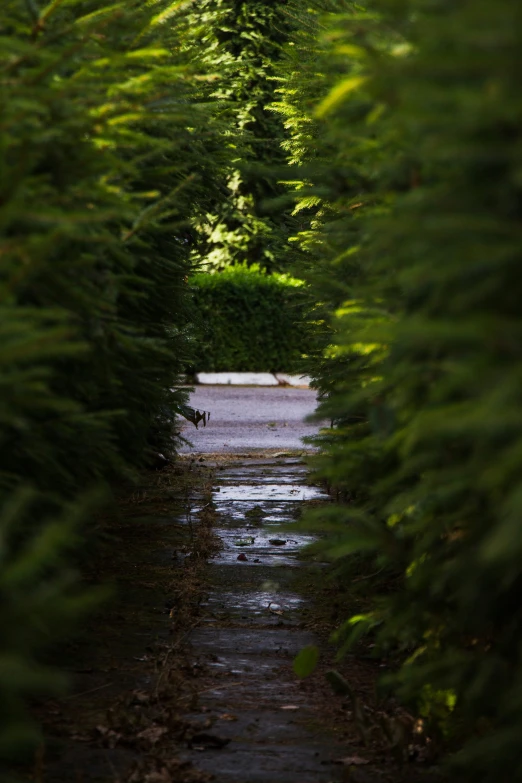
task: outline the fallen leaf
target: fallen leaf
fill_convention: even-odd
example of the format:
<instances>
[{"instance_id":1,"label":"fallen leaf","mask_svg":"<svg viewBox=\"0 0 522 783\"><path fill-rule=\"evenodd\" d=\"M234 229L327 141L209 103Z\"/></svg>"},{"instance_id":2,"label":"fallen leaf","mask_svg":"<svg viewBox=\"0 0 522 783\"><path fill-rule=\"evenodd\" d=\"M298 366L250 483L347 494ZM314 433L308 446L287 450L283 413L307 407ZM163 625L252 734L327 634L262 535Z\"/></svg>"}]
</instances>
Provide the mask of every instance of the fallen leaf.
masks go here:
<instances>
[{"instance_id":1,"label":"fallen leaf","mask_svg":"<svg viewBox=\"0 0 522 783\"><path fill-rule=\"evenodd\" d=\"M351 756L336 760L336 763L342 764L346 766L356 766L368 764L369 760L362 758L358 756Z\"/></svg>"},{"instance_id":2,"label":"fallen leaf","mask_svg":"<svg viewBox=\"0 0 522 783\"><path fill-rule=\"evenodd\" d=\"M235 721L238 719L237 716L229 713L225 713L219 716L220 721L221 720L228 721Z\"/></svg>"},{"instance_id":3,"label":"fallen leaf","mask_svg":"<svg viewBox=\"0 0 522 783\"><path fill-rule=\"evenodd\" d=\"M137 763L133 769L130 778L127 773L124 779L117 777L113 783L180 783L181 780L185 783L208 783L215 777L211 774L194 769L190 762L177 759L154 760L150 759L148 761Z\"/></svg>"},{"instance_id":4,"label":"fallen leaf","mask_svg":"<svg viewBox=\"0 0 522 783\"><path fill-rule=\"evenodd\" d=\"M270 539L269 542L271 545L280 546L285 545L287 542L287 540L279 539Z\"/></svg>"},{"instance_id":5,"label":"fallen leaf","mask_svg":"<svg viewBox=\"0 0 522 783\"><path fill-rule=\"evenodd\" d=\"M146 775L144 779L144 783L172 783L173 779L167 769L164 769L159 771L150 773Z\"/></svg>"},{"instance_id":6,"label":"fallen leaf","mask_svg":"<svg viewBox=\"0 0 522 783\"><path fill-rule=\"evenodd\" d=\"M149 702L151 698L151 694L144 691L137 690L132 693L132 699L134 703L144 704Z\"/></svg>"},{"instance_id":7,"label":"fallen leaf","mask_svg":"<svg viewBox=\"0 0 522 783\"><path fill-rule=\"evenodd\" d=\"M173 779L167 768L161 768L156 770L145 773L138 769L132 775L128 780L128 783L172 783Z\"/></svg>"},{"instance_id":8,"label":"fallen leaf","mask_svg":"<svg viewBox=\"0 0 522 783\"><path fill-rule=\"evenodd\" d=\"M240 561L248 561L248 560L247 556L243 553L239 555L238 554L237 560Z\"/></svg>"},{"instance_id":9,"label":"fallen leaf","mask_svg":"<svg viewBox=\"0 0 522 783\"><path fill-rule=\"evenodd\" d=\"M118 743L122 738L121 734L105 726L100 725L96 727L96 729L102 737L103 737L109 748L114 749Z\"/></svg>"},{"instance_id":10,"label":"fallen leaf","mask_svg":"<svg viewBox=\"0 0 522 783\"><path fill-rule=\"evenodd\" d=\"M144 730L137 735L137 739L141 739L146 741L153 745L157 743L169 730L165 727L154 725L149 728Z\"/></svg>"}]
</instances>

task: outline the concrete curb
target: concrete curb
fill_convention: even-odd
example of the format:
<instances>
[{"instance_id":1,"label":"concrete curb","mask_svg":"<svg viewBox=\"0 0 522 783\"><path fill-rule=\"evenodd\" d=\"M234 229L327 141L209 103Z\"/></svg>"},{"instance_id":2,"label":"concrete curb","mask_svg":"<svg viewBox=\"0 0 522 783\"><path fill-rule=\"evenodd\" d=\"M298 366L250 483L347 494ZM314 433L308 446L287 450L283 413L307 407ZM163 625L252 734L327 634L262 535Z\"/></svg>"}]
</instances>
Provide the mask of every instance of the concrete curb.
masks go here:
<instances>
[{"instance_id":1,"label":"concrete curb","mask_svg":"<svg viewBox=\"0 0 522 783\"><path fill-rule=\"evenodd\" d=\"M196 382L201 385L221 385L244 386L272 386L276 387L287 386L295 388L309 388L311 379L304 375L300 376L283 373L250 373L246 372L242 373L231 372L211 373L196 373Z\"/></svg>"}]
</instances>

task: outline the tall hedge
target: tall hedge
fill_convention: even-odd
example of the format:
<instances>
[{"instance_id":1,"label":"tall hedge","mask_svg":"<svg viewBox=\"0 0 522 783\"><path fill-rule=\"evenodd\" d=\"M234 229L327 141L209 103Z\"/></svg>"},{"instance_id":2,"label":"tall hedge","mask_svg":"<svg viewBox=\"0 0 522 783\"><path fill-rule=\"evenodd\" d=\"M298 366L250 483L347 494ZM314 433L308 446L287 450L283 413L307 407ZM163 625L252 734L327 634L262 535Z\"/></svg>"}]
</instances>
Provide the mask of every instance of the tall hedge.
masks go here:
<instances>
[{"instance_id":1,"label":"tall hedge","mask_svg":"<svg viewBox=\"0 0 522 783\"><path fill-rule=\"evenodd\" d=\"M292 15L288 13L288 1L268 3L257 0L201 0L191 6L188 16L187 52L209 77L205 92L206 100L214 103L214 122L221 123L221 171L219 196L210 207L200 211L193 222L194 254L196 261L215 271L237 264L258 265L269 271L285 271L287 267L288 244L291 222L290 215L274 206L272 202L285 192L280 182L283 173L284 155L280 145L284 138L283 126L279 117L267 109L274 98L276 66L292 27Z\"/></svg>"},{"instance_id":2,"label":"tall hedge","mask_svg":"<svg viewBox=\"0 0 522 783\"><path fill-rule=\"evenodd\" d=\"M181 47L174 18L180 4L160 0L146 4L136 0L111 4L94 0L56 0L45 5L5 0L0 11L0 358L2 373L0 388L0 752L9 752L34 737L23 708L27 696L56 686L56 678L39 668L38 653L76 612L79 594L69 567L71 546L78 544L90 514L84 495L93 487L130 474L159 453L172 454L176 435L175 414L186 393L176 388L188 355L186 332L188 249L182 232L194 209L210 197L211 187L197 176L208 138L206 113L190 101L198 91L179 55Z\"/></svg>"},{"instance_id":3,"label":"tall hedge","mask_svg":"<svg viewBox=\"0 0 522 783\"><path fill-rule=\"evenodd\" d=\"M345 260L347 296L333 319L335 337L327 353L342 362L314 366L330 396L322 410L339 423L331 435L323 435L319 469L346 499L328 512L329 553L349 570L355 552L374 558L374 573L393 575L367 615L348 619L343 633L353 641L366 631L373 634L377 649L397 658L398 671L389 681L425 720L428 733L436 727L446 738L452 764L459 781L522 780L522 756L519 739L522 729L520 566L521 429L520 364L520 134L522 106L518 89L522 18L517 0L462 2L407 0L379 0L367 10L347 2L344 12L325 22L327 34L335 43L334 62L344 64L344 74L315 109L336 152L332 173L318 169L313 183L325 189L337 213L316 239L331 248L330 260L319 258L326 279L337 260Z\"/></svg>"},{"instance_id":4,"label":"tall hedge","mask_svg":"<svg viewBox=\"0 0 522 783\"><path fill-rule=\"evenodd\" d=\"M315 0L311 4L293 0L290 7L297 24L291 40L278 64L276 98L269 108L283 119L286 135L282 146L286 153L288 169L285 178L289 193L293 198L294 233L289 240L291 264L297 276L308 281L308 318L316 324L317 339L307 367L321 395L326 395L338 380L350 386L353 362L334 348L338 326L335 312L352 296L354 283L359 277L359 257L355 251L358 241L362 205L373 207L375 196L375 178L385 143L381 133L376 133L375 124L360 121L368 112L368 99L359 93L350 106L351 112L344 125L333 125L316 107L346 75L346 59L338 28L340 16L333 13L353 8L350 0ZM358 35L363 36L371 30L376 34L374 21L365 14L359 14ZM351 63L354 78L358 79L361 63L354 57Z\"/></svg>"}]
</instances>

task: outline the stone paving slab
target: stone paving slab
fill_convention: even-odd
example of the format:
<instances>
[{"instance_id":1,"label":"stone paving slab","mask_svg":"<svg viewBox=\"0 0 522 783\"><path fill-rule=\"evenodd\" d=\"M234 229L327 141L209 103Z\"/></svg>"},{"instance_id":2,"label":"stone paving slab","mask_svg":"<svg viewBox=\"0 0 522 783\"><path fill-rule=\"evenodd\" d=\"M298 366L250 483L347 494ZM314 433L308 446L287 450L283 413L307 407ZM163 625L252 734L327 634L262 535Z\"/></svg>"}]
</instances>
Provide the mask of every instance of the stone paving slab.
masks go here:
<instances>
[{"instance_id":1,"label":"stone paving slab","mask_svg":"<svg viewBox=\"0 0 522 783\"><path fill-rule=\"evenodd\" d=\"M266 615L269 610L286 612L294 610L303 603L302 597L297 593L287 591L283 593L278 593L276 600L272 592L265 590L253 590L247 593L243 593L236 591L220 592L213 592L202 605L212 608L221 609L235 613L246 612L250 615Z\"/></svg>"},{"instance_id":2,"label":"stone paving slab","mask_svg":"<svg viewBox=\"0 0 522 783\"><path fill-rule=\"evenodd\" d=\"M203 629L199 628L191 633L191 642L197 650L208 649L219 657L224 655L241 651L241 655L250 654L256 655L276 652L282 656L293 657L304 647L314 642L313 635L305 631L294 631L290 633L282 633L276 630L268 629L261 634L257 630L220 628L212 629Z\"/></svg>"},{"instance_id":3,"label":"stone paving slab","mask_svg":"<svg viewBox=\"0 0 522 783\"><path fill-rule=\"evenodd\" d=\"M244 708L236 713L225 714L225 720L220 717L219 712L211 713L211 718L216 721L215 725L219 730L220 735L235 742L244 743L250 741L274 743L279 742L291 743L300 740L302 736L302 721L299 716L299 711L289 711L281 709L269 709L262 711L255 709L251 710ZM188 715L189 719L193 722L202 724L208 720L209 713Z\"/></svg>"},{"instance_id":4,"label":"stone paving slab","mask_svg":"<svg viewBox=\"0 0 522 783\"><path fill-rule=\"evenodd\" d=\"M313 744L309 742L305 745L297 744L284 745L280 743L273 745L262 744L257 754L253 755L252 743L234 743L231 749L224 753L220 751L205 751L199 754L199 760L194 752L190 757L194 764L203 770L208 771L216 775L215 779L227 783L308 783L328 783L335 780L342 780L339 767L332 767L333 762L330 754L322 743Z\"/></svg>"}]
</instances>

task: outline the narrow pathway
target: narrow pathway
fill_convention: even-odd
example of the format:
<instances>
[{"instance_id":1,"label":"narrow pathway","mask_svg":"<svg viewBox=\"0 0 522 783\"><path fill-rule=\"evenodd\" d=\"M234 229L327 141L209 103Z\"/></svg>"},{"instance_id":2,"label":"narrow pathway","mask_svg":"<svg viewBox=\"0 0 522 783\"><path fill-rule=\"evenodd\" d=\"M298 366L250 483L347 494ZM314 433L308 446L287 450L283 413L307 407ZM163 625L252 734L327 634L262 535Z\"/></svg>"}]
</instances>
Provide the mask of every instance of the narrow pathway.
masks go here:
<instances>
[{"instance_id":1,"label":"narrow pathway","mask_svg":"<svg viewBox=\"0 0 522 783\"><path fill-rule=\"evenodd\" d=\"M117 600L87 626L83 640L64 652L74 691L64 699L48 701L39 711L47 739L34 773L23 778L41 783L250 783L376 783L417 783L417 779L397 775L384 756L376 778L365 738L361 739L347 700L330 692L324 676L333 652L323 649L319 668L311 679L298 680L292 662L301 649L317 642L310 630L310 614L304 597L318 582L317 565L300 557L301 550L312 538L295 525L307 503L329 502L325 492L309 483L300 438L318 428L302 420L315 408L315 394L309 390L270 389L256 401L258 390L247 389L206 389L190 403L206 409L205 398L215 415L206 429L188 431L195 447L168 470L143 476L143 486L120 498L119 511L107 523L115 544L98 558L96 578L118 584ZM351 660L350 678L360 684L364 703L369 703L375 675L358 677ZM312 618L322 617L322 609L314 604ZM242 422L255 420L251 435Z\"/></svg>"},{"instance_id":2,"label":"narrow pathway","mask_svg":"<svg viewBox=\"0 0 522 783\"><path fill-rule=\"evenodd\" d=\"M291 530L305 502L326 497L321 490L308 484L306 468L297 457L260 457L231 461L220 470L212 495L218 518L215 531L221 539L223 548L208 565L209 595L202 608L202 620L190 637L197 666L202 668L199 711L188 718L202 729L195 732L185 757L197 768L214 774L216 783L315 783L342 779L342 770L335 763L344 749L317 724L317 711L310 695L293 673L292 660L303 647L314 643L314 636L301 628L302 599L295 587L296 579L308 565L299 560L299 551L311 538Z\"/></svg>"}]
</instances>

